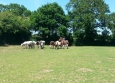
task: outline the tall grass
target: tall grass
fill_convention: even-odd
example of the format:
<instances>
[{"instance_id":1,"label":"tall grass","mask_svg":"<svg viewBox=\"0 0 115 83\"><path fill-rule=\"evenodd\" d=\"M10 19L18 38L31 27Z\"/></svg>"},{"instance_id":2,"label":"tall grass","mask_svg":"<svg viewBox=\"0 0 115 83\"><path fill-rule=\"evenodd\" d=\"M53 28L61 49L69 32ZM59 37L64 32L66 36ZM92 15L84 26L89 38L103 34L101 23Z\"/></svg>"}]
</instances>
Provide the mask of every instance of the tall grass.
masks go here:
<instances>
[{"instance_id":1,"label":"tall grass","mask_svg":"<svg viewBox=\"0 0 115 83\"><path fill-rule=\"evenodd\" d=\"M37 49L39 48L31 49L23 49L22 47L18 46L10 46L8 47L0 47L0 83L115 83L115 47L98 47L100 46L95 47L89 46L75 47L73 46L68 49L60 49L56 50L54 49L50 49L49 46L45 46L45 49Z\"/></svg>"}]
</instances>

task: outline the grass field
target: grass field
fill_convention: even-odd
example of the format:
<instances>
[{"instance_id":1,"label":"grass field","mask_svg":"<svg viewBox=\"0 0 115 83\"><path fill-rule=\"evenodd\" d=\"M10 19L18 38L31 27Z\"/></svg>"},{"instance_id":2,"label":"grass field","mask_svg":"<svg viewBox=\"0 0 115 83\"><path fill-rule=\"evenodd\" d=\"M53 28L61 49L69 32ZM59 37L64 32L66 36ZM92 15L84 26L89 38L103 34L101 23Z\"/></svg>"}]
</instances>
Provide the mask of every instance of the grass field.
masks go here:
<instances>
[{"instance_id":1,"label":"grass field","mask_svg":"<svg viewBox=\"0 0 115 83\"><path fill-rule=\"evenodd\" d=\"M115 47L109 47L89 46L80 46L82 47L74 46L68 48L70 49L61 49L57 50L53 49L50 49L49 46L45 46L45 49L36 49L38 48L32 49L24 49L20 46L10 46L6 47L0 47L0 83L115 83Z\"/></svg>"}]
</instances>

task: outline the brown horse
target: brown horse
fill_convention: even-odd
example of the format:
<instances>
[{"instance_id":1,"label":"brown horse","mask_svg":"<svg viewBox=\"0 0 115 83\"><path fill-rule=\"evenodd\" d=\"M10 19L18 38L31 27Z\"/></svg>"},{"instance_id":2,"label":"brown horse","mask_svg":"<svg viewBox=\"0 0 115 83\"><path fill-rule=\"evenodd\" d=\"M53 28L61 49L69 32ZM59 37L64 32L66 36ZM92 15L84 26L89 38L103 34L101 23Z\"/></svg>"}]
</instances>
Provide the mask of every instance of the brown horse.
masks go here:
<instances>
[{"instance_id":1,"label":"brown horse","mask_svg":"<svg viewBox=\"0 0 115 83\"><path fill-rule=\"evenodd\" d=\"M61 43L64 49L65 46L68 50L69 41L64 39L61 37L60 36L59 42L61 42Z\"/></svg>"},{"instance_id":2,"label":"brown horse","mask_svg":"<svg viewBox=\"0 0 115 83\"><path fill-rule=\"evenodd\" d=\"M54 41L50 41L50 48L54 48L55 44L55 42Z\"/></svg>"},{"instance_id":3,"label":"brown horse","mask_svg":"<svg viewBox=\"0 0 115 83\"><path fill-rule=\"evenodd\" d=\"M50 48L54 48L54 46L56 50L57 48L58 50L59 46L61 46L61 42L57 41L50 41Z\"/></svg>"}]
</instances>

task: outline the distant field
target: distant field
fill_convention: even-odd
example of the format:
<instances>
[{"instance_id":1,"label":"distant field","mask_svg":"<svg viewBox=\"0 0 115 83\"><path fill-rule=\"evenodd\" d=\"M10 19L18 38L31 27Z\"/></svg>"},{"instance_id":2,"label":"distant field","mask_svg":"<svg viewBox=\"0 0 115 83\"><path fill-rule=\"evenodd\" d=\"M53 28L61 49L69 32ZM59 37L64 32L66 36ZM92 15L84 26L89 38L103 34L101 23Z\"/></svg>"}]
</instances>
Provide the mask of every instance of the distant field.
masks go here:
<instances>
[{"instance_id":1,"label":"distant field","mask_svg":"<svg viewBox=\"0 0 115 83\"><path fill-rule=\"evenodd\" d=\"M82 47L74 46L68 48L70 49L61 49L57 50L53 49L50 49L49 46L45 46L45 49L37 49L39 48L31 49L24 49L20 46L10 46L6 47L0 47L0 83L115 83L115 47L109 47L89 46L80 46Z\"/></svg>"}]
</instances>

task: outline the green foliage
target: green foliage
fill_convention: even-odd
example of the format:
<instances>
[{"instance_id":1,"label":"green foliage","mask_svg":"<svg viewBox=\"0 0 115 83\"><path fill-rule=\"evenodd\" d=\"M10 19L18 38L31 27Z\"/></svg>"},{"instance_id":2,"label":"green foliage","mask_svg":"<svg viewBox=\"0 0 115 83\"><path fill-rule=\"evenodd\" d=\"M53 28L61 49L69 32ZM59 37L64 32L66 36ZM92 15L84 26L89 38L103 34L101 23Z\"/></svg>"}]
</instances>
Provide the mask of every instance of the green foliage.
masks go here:
<instances>
[{"instance_id":1,"label":"green foliage","mask_svg":"<svg viewBox=\"0 0 115 83\"><path fill-rule=\"evenodd\" d=\"M11 4L7 5L0 4L0 40L5 41L11 41L9 40L16 42L22 42L29 39L31 35L31 32L29 31L36 31L38 32L37 37L35 36L34 38L35 40L40 39L44 39L48 42L51 40L55 40L59 39L60 35L62 37L64 37L70 41L72 45L73 38L74 36L75 44L78 45L98 45L96 44L105 45L109 45L110 43L114 43L115 39L115 13L113 13L107 14L111 11L109 11L109 6L102 0L70 0L70 2L66 5L68 13L66 16L61 6L56 3L57 2L52 3L48 3L38 8L36 11L32 12L26 8L22 5L10 3ZM101 30L101 35L98 34L98 32L97 28L100 28ZM112 35L110 35L109 28L112 32Z\"/></svg>"},{"instance_id":2,"label":"green foliage","mask_svg":"<svg viewBox=\"0 0 115 83\"><path fill-rule=\"evenodd\" d=\"M0 13L0 27L3 33L4 32L10 32L8 33L13 32L14 32L14 33L18 31L17 27L19 26L17 22L18 22L17 17L11 13L7 11Z\"/></svg>"},{"instance_id":3,"label":"green foliage","mask_svg":"<svg viewBox=\"0 0 115 83\"><path fill-rule=\"evenodd\" d=\"M57 31L59 35L59 36L63 37L67 37L68 33L67 32L67 28L65 26L61 25L60 27L59 25L58 31Z\"/></svg>"},{"instance_id":4,"label":"green foliage","mask_svg":"<svg viewBox=\"0 0 115 83\"><path fill-rule=\"evenodd\" d=\"M0 38L2 41L2 42L6 43L6 42L11 44L11 43L15 42L16 43L17 41L17 44L22 42L23 41L25 40L22 40L22 36L25 36L24 39L28 39L28 38L30 35L29 36L30 30L29 32L30 28L29 30L30 26L30 21L28 17L23 17L15 15L13 15L15 14L9 11L3 11L5 12L1 12L0 15ZM26 36L27 34L28 36L28 37Z\"/></svg>"},{"instance_id":5,"label":"green foliage","mask_svg":"<svg viewBox=\"0 0 115 83\"><path fill-rule=\"evenodd\" d=\"M48 28L46 28L40 27L39 30L39 32L40 30L39 35L41 35L41 37L45 38L43 37L48 35L50 31L49 32ZM40 34L40 32L41 32L41 33Z\"/></svg>"},{"instance_id":6,"label":"green foliage","mask_svg":"<svg viewBox=\"0 0 115 83\"><path fill-rule=\"evenodd\" d=\"M26 16L26 17L31 15L31 11L30 10L26 10L28 9L26 8L22 5L11 3L8 5L6 5L0 4L0 12L9 11L18 16Z\"/></svg>"},{"instance_id":7,"label":"green foliage","mask_svg":"<svg viewBox=\"0 0 115 83\"><path fill-rule=\"evenodd\" d=\"M112 13L108 15L107 15L106 19L107 17L107 23L106 23L108 28L111 30L111 35L109 39L111 40L111 42L114 46L115 44L114 45L115 39L115 12ZM110 38L111 38L112 39L110 39Z\"/></svg>"},{"instance_id":8,"label":"green foliage","mask_svg":"<svg viewBox=\"0 0 115 83\"><path fill-rule=\"evenodd\" d=\"M37 11L33 12L30 18L31 19L31 23L33 27L33 30L38 31L40 31L42 33L46 32L47 33L42 35L43 36L44 35L44 37L51 35L53 35L59 31L61 30L58 30L60 26L68 27L67 26L67 24L68 20L65 14L64 13L63 9L56 3L55 2L53 3L49 3L51 4L47 3L47 4L42 6L43 7L38 8ZM62 33L63 32L59 32L58 34ZM65 30L66 32L68 31L66 30ZM40 29L43 28L42 30Z\"/></svg>"},{"instance_id":9,"label":"green foliage","mask_svg":"<svg viewBox=\"0 0 115 83\"><path fill-rule=\"evenodd\" d=\"M107 27L110 28L114 36L115 34L115 12L112 13L107 16Z\"/></svg>"},{"instance_id":10,"label":"green foliage","mask_svg":"<svg viewBox=\"0 0 115 83\"><path fill-rule=\"evenodd\" d=\"M88 42L85 44L89 44L87 43L91 44L91 42L93 42L95 40L96 36L97 32L96 34L96 29L97 27L104 28L106 27L106 13L110 12L109 11L108 6L103 0L70 0L70 2L66 5L68 12L69 15L71 20L70 21L71 27L72 27L74 32L78 32L79 34L79 29L83 31L84 35L85 36L81 38L83 38L82 40L83 42L85 38L85 42ZM76 37L80 37L77 35L76 35ZM76 38L78 39L80 38ZM81 34L82 36L82 33Z\"/></svg>"}]
</instances>

